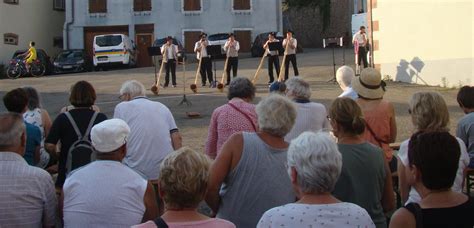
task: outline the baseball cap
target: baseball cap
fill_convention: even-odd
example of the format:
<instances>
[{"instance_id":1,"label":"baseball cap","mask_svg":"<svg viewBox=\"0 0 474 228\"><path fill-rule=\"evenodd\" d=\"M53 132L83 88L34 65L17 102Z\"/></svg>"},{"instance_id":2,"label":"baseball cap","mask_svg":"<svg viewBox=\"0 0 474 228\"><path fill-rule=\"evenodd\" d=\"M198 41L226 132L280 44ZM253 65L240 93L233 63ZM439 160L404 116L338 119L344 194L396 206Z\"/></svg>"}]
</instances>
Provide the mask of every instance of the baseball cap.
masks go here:
<instances>
[{"instance_id":1,"label":"baseball cap","mask_svg":"<svg viewBox=\"0 0 474 228\"><path fill-rule=\"evenodd\" d=\"M91 131L91 141L93 146L98 153L107 153L112 152L116 150L125 144L126 144L128 136L130 132L130 129L126 122L120 119L110 119L99 123L94 126Z\"/></svg>"}]
</instances>

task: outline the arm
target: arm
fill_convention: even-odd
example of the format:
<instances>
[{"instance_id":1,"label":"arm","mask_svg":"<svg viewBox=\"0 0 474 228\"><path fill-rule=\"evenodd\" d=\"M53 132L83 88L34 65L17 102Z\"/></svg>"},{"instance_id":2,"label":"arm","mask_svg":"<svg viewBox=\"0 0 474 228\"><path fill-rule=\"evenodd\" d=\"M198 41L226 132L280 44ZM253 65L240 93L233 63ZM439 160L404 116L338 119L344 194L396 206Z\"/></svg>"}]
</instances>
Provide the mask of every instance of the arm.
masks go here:
<instances>
[{"instance_id":1,"label":"arm","mask_svg":"<svg viewBox=\"0 0 474 228\"><path fill-rule=\"evenodd\" d=\"M393 214L390 220L389 228L415 228L416 226L416 222L414 216L408 210L404 208L400 208Z\"/></svg>"},{"instance_id":2,"label":"arm","mask_svg":"<svg viewBox=\"0 0 474 228\"><path fill-rule=\"evenodd\" d=\"M212 159L215 159L217 154L217 140L218 136L217 127L217 115L218 115L216 111L214 111L211 117L210 125L208 129L208 135L206 143L205 150L206 155Z\"/></svg>"},{"instance_id":3,"label":"arm","mask_svg":"<svg viewBox=\"0 0 474 228\"><path fill-rule=\"evenodd\" d=\"M293 43L292 41L289 46L291 47L289 48L296 49L297 47L297 40L295 39L293 39Z\"/></svg>"},{"instance_id":4,"label":"arm","mask_svg":"<svg viewBox=\"0 0 474 228\"><path fill-rule=\"evenodd\" d=\"M385 181L383 190L382 201L382 205L384 212L388 212L394 210L395 208L395 199L393 190L392 177L389 166L387 161L384 157L383 159L384 163L385 177Z\"/></svg>"},{"instance_id":5,"label":"arm","mask_svg":"<svg viewBox=\"0 0 474 228\"><path fill-rule=\"evenodd\" d=\"M390 137L389 141L390 143L394 143L396 141L397 135L397 127L396 123L395 112L393 104L390 103L390 111L391 115L390 122Z\"/></svg>"},{"instance_id":6,"label":"arm","mask_svg":"<svg viewBox=\"0 0 474 228\"><path fill-rule=\"evenodd\" d=\"M264 49L267 49L269 41L268 39L263 46Z\"/></svg>"},{"instance_id":7,"label":"arm","mask_svg":"<svg viewBox=\"0 0 474 228\"><path fill-rule=\"evenodd\" d=\"M43 124L44 134L45 138L49 133L52 125L51 119L48 112L44 109L42 109L42 120Z\"/></svg>"},{"instance_id":8,"label":"arm","mask_svg":"<svg viewBox=\"0 0 474 228\"><path fill-rule=\"evenodd\" d=\"M235 41L234 47L236 51L239 51L240 47L240 45L238 41Z\"/></svg>"},{"instance_id":9,"label":"arm","mask_svg":"<svg viewBox=\"0 0 474 228\"><path fill-rule=\"evenodd\" d=\"M405 203L408 199L410 189L410 185L408 183L406 179L405 172L406 167L405 166L398 157L398 164L397 169L399 180L399 190L401 198L402 205L405 204Z\"/></svg>"},{"instance_id":10,"label":"arm","mask_svg":"<svg viewBox=\"0 0 474 228\"><path fill-rule=\"evenodd\" d=\"M166 43L162 45L160 49L162 55L164 55L165 51L165 47L167 44Z\"/></svg>"},{"instance_id":11,"label":"arm","mask_svg":"<svg viewBox=\"0 0 474 228\"><path fill-rule=\"evenodd\" d=\"M177 128L175 131L171 132L170 131L172 144L174 150L176 150L182 147L182 139L181 135L178 130Z\"/></svg>"},{"instance_id":12,"label":"arm","mask_svg":"<svg viewBox=\"0 0 474 228\"><path fill-rule=\"evenodd\" d=\"M201 46L199 41L195 43L194 52L196 53L201 51Z\"/></svg>"},{"instance_id":13,"label":"arm","mask_svg":"<svg viewBox=\"0 0 474 228\"><path fill-rule=\"evenodd\" d=\"M156 201L155 193L153 187L149 181L147 185L146 191L144 196L144 200L145 210L142 220L142 222L147 222L145 221L153 220L159 216L158 211L158 207Z\"/></svg>"},{"instance_id":14,"label":"arm","mask_svg":"<svg viewBox=\"0 0 474 228\"><path fill-rule=\"evenodd\" d=\"M224 50L227 51L229 47L230 42L229 41L225 41L227 42L224 44Z\"/></svg>"}]
</instances>

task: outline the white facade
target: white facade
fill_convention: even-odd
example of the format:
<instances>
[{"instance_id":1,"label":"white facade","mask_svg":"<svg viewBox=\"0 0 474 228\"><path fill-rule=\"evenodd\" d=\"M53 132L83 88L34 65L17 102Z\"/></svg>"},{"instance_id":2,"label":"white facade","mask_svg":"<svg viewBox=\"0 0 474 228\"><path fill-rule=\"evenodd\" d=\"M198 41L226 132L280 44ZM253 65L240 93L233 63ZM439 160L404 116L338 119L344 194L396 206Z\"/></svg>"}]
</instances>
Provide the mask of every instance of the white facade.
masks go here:
<instances>
[{"instance_id":1,"label":"white facade","mask_svg":"<svg viewBox=\"0 0 474 228\"><path fill-rule=\"evenodd\" d=\"M15 4L10 4L5 1L0 1L0 35L3 39L0 43L0 64L7 64L15 51L21 49L28 49L28 45L30 41L35 41L36 48L45 50L49 56L53 57L62 49L53 46L55 37L60 43L63 32L63 27L65 16L64 11L54 10L53 5L56 1L48 0L17 0ZM7 40L5 40L5 34L15 34L18 37L17 44L8 44L10 40L7 35Z\"/></svg>"}]
</instances>

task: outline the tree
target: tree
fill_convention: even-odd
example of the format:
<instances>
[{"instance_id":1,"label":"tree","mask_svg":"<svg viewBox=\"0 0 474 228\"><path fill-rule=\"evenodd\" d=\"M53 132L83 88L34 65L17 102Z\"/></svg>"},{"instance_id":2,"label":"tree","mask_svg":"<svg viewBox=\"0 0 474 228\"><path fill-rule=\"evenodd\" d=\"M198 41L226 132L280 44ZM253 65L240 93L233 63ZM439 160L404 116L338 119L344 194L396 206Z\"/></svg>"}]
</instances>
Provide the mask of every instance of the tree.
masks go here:
<instances>
[{"instance_id":1,"label":"tree","mask_svg":"<svg viewBox=\"0 0 474 228\"><path fill-rule=\"evenodd\" d=\"M315 9L318 8L321 14L322 19L323 23L323 31L326 30L326 29L330 22L331 0L286 0L284 3L285 6L289 8L300 8L307 7Z\"/></svg>"}]
</instances>

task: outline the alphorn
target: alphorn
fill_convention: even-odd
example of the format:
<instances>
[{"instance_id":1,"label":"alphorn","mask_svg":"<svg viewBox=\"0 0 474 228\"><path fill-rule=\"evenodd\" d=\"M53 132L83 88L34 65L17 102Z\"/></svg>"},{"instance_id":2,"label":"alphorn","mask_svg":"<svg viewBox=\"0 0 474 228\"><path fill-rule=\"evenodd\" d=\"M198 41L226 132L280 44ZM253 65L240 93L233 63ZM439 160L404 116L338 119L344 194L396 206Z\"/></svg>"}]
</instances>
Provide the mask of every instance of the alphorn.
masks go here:
<instances>
[{"instance_id":1,"label":"alphorn","mask_svg":"<svg viewBox=\"0 0 474 228\"><path fill-rule=\"evenodd\" d=\"M167 49L166 46L164 51L160 68L158 75L157 77L155 73L155 84L152 86L151 91L156 95L160 94L159 93L159 85L161 76L165 62L164 60L167 54ZM166 45L165 43L164 45Z\"/></svg>"},{"instance_id":2,"label":"alphorn","mask_svg":"<svg viewBox=\"0 0 474 228\"><path fill-rule=\"evenodd\" d=\"M195 93L197 93L197 83L200 70L202 61L202 53L200 50L199 53L200 51L199 56L199 61L198 66L196 71L194 84L192 84L190 85L190 89ZM202 46L201 47L202 49Z\"/></svg>"},{"instance_id":3,"label":"alphorn","mask_svg":"<svg viewBox=\"0 0 474 228\"><path fill-rule=\"evenodd\" d=\"M282 63L280 67L279 78L278 76L278 81L281 82L284 80L283 77L283 73L284 73L283 71L286 67L285 61L286 61L288 45L289 45L290 41L288 40L285 46L283 58Z\"/></svg>"},{"instance_id":4,"label":"alphorn","mask_svg":"<svg viewBox=\"0 0 474 228\"><path fill-rule=\"evenodd\" d=\"M261 58L259 65L255 74L252 80L252 84L256 84L255 83L258 77L258 75L262 67L264 60L267 55L266 51L265 49L263 56Z\"/></svg>"}]
</instances>

